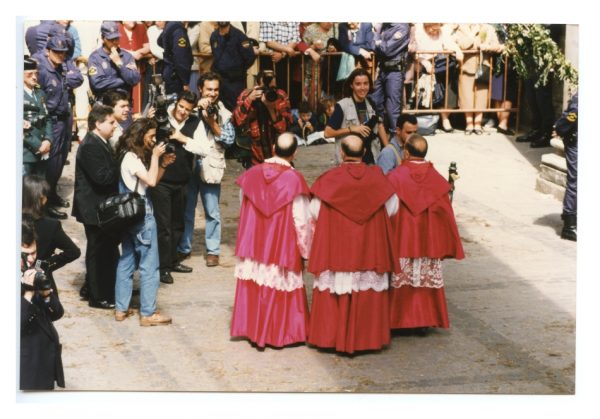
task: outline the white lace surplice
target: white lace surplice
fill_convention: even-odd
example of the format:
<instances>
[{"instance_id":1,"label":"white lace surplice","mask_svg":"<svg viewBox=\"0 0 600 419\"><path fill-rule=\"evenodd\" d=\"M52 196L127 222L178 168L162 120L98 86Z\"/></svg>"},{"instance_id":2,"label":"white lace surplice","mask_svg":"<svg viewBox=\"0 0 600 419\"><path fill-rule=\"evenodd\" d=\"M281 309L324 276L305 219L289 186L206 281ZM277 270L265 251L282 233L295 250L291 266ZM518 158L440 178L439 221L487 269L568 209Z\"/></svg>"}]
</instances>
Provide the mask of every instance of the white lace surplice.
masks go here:
<instances>
[{"instance_id":1,"label":"white lace surplice","mask_svg":"<svg viewBox=\"0 0 600 419\"><path fill-rule=\"evenodd\" d=\"M438 258L399 258L401 272L398 274L394 273L392 276L391 286L395 288L399 288L403 286L421 287L432 288L442 288L444 285L442 273L442 261Z\"/></svg>"}]
</instances>

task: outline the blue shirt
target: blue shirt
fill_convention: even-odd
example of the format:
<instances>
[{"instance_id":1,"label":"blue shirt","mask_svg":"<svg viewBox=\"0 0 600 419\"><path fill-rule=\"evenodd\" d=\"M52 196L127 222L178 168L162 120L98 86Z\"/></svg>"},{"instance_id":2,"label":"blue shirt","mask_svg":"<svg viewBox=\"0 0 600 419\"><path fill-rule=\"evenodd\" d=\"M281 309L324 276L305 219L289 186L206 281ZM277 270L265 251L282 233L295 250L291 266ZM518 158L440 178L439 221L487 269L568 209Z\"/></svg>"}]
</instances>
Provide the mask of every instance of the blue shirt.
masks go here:
<instances>
[{"instance_id":1,"label":"blue shirt","mask_svg":"<svg viewBox=\"0 0 600 419\"><path fill-rule=\"evenodd\" d=\"M49 115L56 116L64 116L70 113L71 107L69 100L69 91L78 87L83 83L83 76L72 60L67 60L57 68L49 61L47 49L36 53L33 58L38 62L38 82L46 96L46 105Z\"/></svg>"},{"instance_id":2,"label":"blue shirt","mask_svg":"<svg viewBox=\"0 0 600 419\"><path fill-rule=\"evenodd\" d=\"M380 29L381 30L375 32L372 41L372 48L380 60L393 60L402 58L407 51L410 38L410 28L408 23L384 23ZM381 41L378 45L377 41Z\"/></svg>"},{"instance_id":3,"label":"blue shirt","mask_svg":"<svg viewBox=\"0 0 600 419\"><path fill-rule=\"evenodd\" d=\"M90 54L88 61L88 75L90 87L94 95L98 98L106 91L119 88L123 89L129 92L134 85L140 82L141 76L136 66L135 60L131 54L124 50L120 49L119 54L123 64L119 67L115 65L103 47L101 47Z\"/></svg>"},{"instance_id":4,"label":"blue shirt","mask_svg":"<svg viewBox=\"0 0 600 419\"><path fill-rule=\"evenodd\" d=\"M377 159L376 163L382 170L385 175L386 175L392 170L399 165L398 158L394 150L389 147L391 146L385 146L381 151ZM396 136L394 136L390 143L396 150L402 160L403 149L400 145L398 140Z\"/></svg>"},{"instance_id":5,"label":"blue shirt","mask_svg":"<svg viewBox=\"0 0 600 419\"><path fill-rule=\"evenodd\" d=\"M235 27L229 26L229 33L225 35L221 35L218 28L211 34L210 41L211 49L213 56L213 63L212 68L227 78L245 78L247 69L254 63L255 59L254 51L246 35Z\"/></svg>"}]
</instances>

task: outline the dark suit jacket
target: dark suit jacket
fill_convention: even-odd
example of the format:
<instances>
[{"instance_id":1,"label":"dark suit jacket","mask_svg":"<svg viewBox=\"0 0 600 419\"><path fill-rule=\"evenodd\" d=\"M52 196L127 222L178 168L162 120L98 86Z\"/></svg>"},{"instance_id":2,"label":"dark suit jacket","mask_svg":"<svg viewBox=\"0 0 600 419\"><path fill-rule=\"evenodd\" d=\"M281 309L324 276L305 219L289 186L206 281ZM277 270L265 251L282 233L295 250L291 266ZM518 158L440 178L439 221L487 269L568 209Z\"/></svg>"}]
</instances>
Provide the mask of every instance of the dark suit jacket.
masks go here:
<instances>
[{"instance_id":1,"label":"dark suit jacket","mask_svg":"<svg viewBox=\"0 0 600 419\"><path fill-rule=\"evenodd\" d=\"M52 322L61 318L65 312L57 295L53 293L50 296L50 300L47 304L38 294L34 296L31 303L22 297L21 302L20 381L20 390L42 390L53 389L55 381L58 386L65 387L64 376L61 354L61 347L58 334Z\"/></svg>"},{"instance_id":2,"label":"dark suit jacket","mask_svg":"<svg viewBox=\"0 0 600 419\"><path fill-rule=\"evenodd\" d=\"M99 203L109 196L118 193L119 165L109 145L92 132L88 132L77 151L76 159L74 195L72 215L81 223L91 225L98 225L97 215L97 207Z\"/></svg>"},{"instance_id":3,"label":"dark suit jacket","mask_svg":"<svg viewBox=\"0 0 600 419\"><path fill-rule=\"evenodd\" d=\"M79 248L63 230L60 221L49 217L43 217L35 221L35 230L37 237L36 241L37 245L37 259L47 261L50 267L46 273L51 282L56 293L58 291L52 273L56 270L73 261L80 257L81 253ZM55 254L56 249L63 251Z\"/></svg>"}]
</instances>

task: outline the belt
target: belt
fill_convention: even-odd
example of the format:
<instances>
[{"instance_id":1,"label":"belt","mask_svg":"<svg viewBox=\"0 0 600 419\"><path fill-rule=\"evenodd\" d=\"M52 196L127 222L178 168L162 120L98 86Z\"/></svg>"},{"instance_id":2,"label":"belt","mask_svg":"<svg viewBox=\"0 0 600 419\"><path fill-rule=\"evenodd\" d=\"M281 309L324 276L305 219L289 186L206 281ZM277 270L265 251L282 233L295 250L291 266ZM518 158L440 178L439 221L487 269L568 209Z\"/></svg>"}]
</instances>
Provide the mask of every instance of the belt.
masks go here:
<instances>
[{"instance_id":1,"label":"belt","mask_svg":"<svg viewBox=\"0 0 600 419\"><path fill-rule=\"evenodd\" d=\"M56 121L67 120L69 116L69 113L64 113L66 114L61 114L49 115L49 119L53 121Z\"/></svg>"}]
</instances>

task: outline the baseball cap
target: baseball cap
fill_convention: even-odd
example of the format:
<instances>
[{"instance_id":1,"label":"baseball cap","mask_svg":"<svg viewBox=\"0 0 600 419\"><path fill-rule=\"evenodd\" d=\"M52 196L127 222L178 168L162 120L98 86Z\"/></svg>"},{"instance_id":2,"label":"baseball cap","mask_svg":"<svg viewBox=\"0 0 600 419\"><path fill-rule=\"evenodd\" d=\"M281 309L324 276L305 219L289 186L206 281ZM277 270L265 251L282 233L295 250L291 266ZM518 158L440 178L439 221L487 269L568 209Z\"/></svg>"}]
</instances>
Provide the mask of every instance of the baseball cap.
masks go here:
<instances>
[{"instance_id":1,"label":"baseball cap","mask_svg":"<svg viewBox=\"0 0 600 419\"><path fill-rule=\"evenodd\" d=\"M101 35L106 39L113 39L120 38L120 35L118 26L117 22L113 21L104 21L101 26Z\"/></svg>"}]
</instances>

